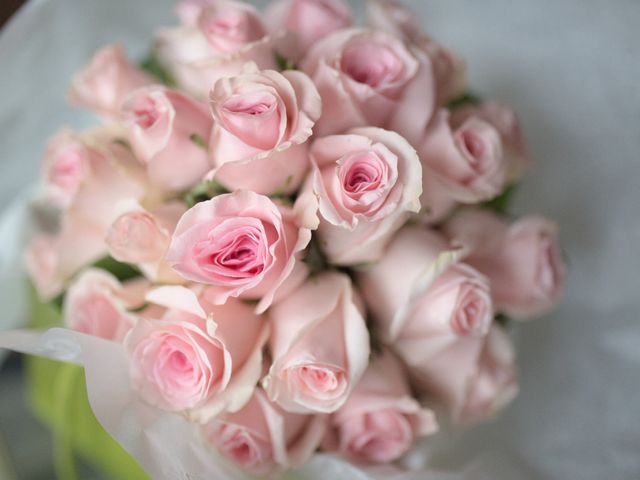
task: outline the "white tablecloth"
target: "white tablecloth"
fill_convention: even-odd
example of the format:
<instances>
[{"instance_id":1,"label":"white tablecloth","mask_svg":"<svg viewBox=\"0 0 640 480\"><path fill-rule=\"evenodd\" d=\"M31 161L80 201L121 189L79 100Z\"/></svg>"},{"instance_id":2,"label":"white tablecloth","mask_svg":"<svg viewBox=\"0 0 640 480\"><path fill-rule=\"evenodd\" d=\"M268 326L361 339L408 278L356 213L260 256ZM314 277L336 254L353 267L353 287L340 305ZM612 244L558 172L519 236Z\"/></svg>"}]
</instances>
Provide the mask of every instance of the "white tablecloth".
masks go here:
<instances>
[{"instance_id":1,"label":"white tablecloth","mask_svg":"<svg viewBox=\"0 0 640 480\"><path fill-rule=\"evenodd\" d=\"M483 94L511 104L518 110L538 162L519 192L516 204L517 212L540 212L560 220L563 244L570 258L571 272L565 301L555 314L521 327L519 352L523 387L518 401L497 421L451 439L442 449L441 463L455 466L485 452L507 455L535 478L558 480L640 479L640 28L640 2L636 0L539 0L535 2L504 0L415 1L411 1L429 32L467 57L473 86ZM36 178L44 140L62 125L86 126L91 116L65 107L63 96L69 77L102 44L121 40L135 57L143 55L155 25L171 23L172 0L32 0L0 34L0 205L5 205ZM1 299L5 313L19 305L4 291ZM11 322L15 316L3 314L0 322ZM0 246L5 253L9 245L3 242Z\"/></svg>"}]
</instances>

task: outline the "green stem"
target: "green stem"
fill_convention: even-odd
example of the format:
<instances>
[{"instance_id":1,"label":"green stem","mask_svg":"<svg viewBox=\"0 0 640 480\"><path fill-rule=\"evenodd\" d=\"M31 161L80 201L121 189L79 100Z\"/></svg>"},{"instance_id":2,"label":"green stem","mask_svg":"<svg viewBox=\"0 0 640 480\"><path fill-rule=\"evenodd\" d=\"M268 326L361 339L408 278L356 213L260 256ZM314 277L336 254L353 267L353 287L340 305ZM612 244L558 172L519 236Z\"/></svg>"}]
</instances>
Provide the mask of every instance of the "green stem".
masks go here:
<instances>
[{"instance_id":1,"label":"green stem","mask_svg":"<svg viewBox=\"0 0 640 480\"><path fill-rule=\"evenodd\" d=\"M78 480L73 444L72 433L70 429L73 401L74 385L79 377L80 370L76 365L70 364L65 364L60 367L54 394L58 423L54 431L54 466L57 478L61 480Z\"/></svg>"}]
</instances>

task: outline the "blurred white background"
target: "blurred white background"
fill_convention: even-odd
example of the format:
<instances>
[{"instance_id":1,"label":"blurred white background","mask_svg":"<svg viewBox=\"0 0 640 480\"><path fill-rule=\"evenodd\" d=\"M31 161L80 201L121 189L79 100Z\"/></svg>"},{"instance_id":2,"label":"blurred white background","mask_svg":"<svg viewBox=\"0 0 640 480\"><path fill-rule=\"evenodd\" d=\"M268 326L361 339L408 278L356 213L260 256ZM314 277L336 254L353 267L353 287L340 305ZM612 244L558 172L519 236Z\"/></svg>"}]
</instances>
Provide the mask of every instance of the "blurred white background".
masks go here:
<instances>
[{"instance_id":1,"label":"blurred white background","mask_svg":"<svg viewBox=\"0 0 640 480\"><path fill-rule=\"evenodd\" d=\"M512 105L519 113L536 162L517 195L516 213L539 212L557 219L562 227L562 242L570 260L570 278L564 302L552 316L519 327L519 361L521 368L521 394L515 404L496 421L450 439L442 449L442 463L455 467L487 451L509 456L534 478L554 480L640 479L640 199L640 2L636 0L539 0L535 2L504 0L413 1L405 2L417 11L426 31L461 54L468 62L471 86L481 94ZM6 206L37 179L43 143L62 125L85 126L94 120L89 114L71 109L64 104L64 93L70 77L102 44L122 41L135 59L145 55L155 26L173 23L173 0L31 0L0 33L0 205ZM28 429L17 375L6 370L0 374L0 427L22 479L47 478L47 448L38 431ZM14 298L6 294L17 280L3 278L1 302L8 313L16 307ZM16 255L6 256L7 243L0 244L3 269ZM352 1L361 10L362 0Z\"/></svg>"}]
</instances>

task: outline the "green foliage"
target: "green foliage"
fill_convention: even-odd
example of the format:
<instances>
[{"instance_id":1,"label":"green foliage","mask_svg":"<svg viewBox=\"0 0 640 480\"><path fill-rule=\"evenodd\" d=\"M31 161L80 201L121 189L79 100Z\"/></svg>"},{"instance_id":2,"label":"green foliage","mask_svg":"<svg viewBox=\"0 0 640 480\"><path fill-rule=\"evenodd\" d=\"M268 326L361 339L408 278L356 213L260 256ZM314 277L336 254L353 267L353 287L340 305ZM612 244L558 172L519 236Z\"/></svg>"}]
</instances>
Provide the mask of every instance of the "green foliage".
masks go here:
<instances>
[{"instance_id":1,"label":"green foliage","mask_svg":"<svg viewBox=\"0 0 640 480\"><path fill-rule=\"evenodd\" d=\"M177 85L176 81L166 68L159 62L156 56L152 52L144 59L139 63L139 67L163 84L171 88L175 88Z\"/></svg>"},{"instance_id":2,"label":"green foliage","mask_svg":"<svg viewBox=\"0 0 640 480\"><path fill-rule=\"evenodd\" d=\"M502 215L506 215L508 212L518 187L518 183L514 183L507 186L500 195L491 200L484 202L481 206Z\"/></svg>"},{"instance_id":3,"label":"green foliage","mask_svg":"<svg viewBox=\"0 0 640 480\"><path fill-rule=\"evenodd\" d=\"M94 416L88 401L83 368L74 365L62 363L38 357L25 357L29 402L36 416L51 429L54 440L54 458L57 477L62 480L77 480L76 463L81 459L113 480L145 480L149 478L137 463L102 427ZM31 317L32 327L43 329L61 325L62 321L59 310L53 305L44 303L39 300L35 291L31 287Z\"/></svg>"},{"instance_id":4,"label":"green foliage","mask_svg":"<svg viewBox=\"0 0 640 480\"><path fill-rule=\"evenodd\" d=\"M297 65L295 65L295 63L288 59L284 56L277 52L275 52L275 58L276 64L277 64L280 71L293 70L298 70Z\"/></svg>"},{"instance_id":5,"label":"green foliage","mask_svg":"<svg viewBox=\"0 0 640 480\"><path fill-rule=\"evenodd\" d=\"M182 199L189 209L198 203L209 200L214 197L221 194L230 193L230 192L225 186L214 180L201 182L183 195Z\"/></svg>"},{"instance_id":6,"label":"green foliage","mask_svg":"<svg viewBox=\"0 0 640 480\"><path fill-rule=\"evenodd\" d=\"M460 96L452 100L447 104L447 108L451 110L464 106L468 104L477 104L482 101L481 97L470 91L468 91Z\"/></svg>"}]
</instances>

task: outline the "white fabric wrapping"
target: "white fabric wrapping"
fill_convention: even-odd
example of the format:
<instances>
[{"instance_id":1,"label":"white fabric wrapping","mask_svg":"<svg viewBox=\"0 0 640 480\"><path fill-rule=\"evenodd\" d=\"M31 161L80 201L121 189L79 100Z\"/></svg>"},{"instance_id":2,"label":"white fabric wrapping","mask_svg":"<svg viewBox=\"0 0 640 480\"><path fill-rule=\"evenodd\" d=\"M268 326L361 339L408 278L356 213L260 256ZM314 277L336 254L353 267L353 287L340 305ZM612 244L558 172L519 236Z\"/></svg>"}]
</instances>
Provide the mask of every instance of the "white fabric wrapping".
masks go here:
<instances>
[{"instance_id":1,"label":"white fabric wrapping","mask_svg":"<svg viewBox=\"0 0 640 480\"><path fill-rule=\"evenodd\" d=\"M559 480L637 479L640 471L640 391L637 380L640 369L640 289L638 285L640 229L640 163L640 63L638 59L640 4L637 0L540 0L536 2L408 0L429 32L461 53L468 60L471 84L483 94L513 105L520 114L537 162L517 196L517 212L539 212L557 219L562 229L562 240L571 264L568 290L561 308L547 318L521 326L519 352L523 389L515 405L496 421L469 432L451 435L434 446L434 461L441 466L458 468L489 451L510 459L533 478ZM86 126L92 116L65 107L63 94L71 74L86 62L92 51L107 42L122 41L135 57L143 54L155 25L171 22L172 0L32 0L0 34L0 140L1 150L0 205L6 205L36 178L45 139L63 125ZM3 269L0 326L11 326L20 310ZM510 480L523 477L492 460L481 463L493 473L492 480ZM3 255L7 254L11 228L0 239ZM340 469L335 463L318 469Z\"/></svg>"}]
</instances>

